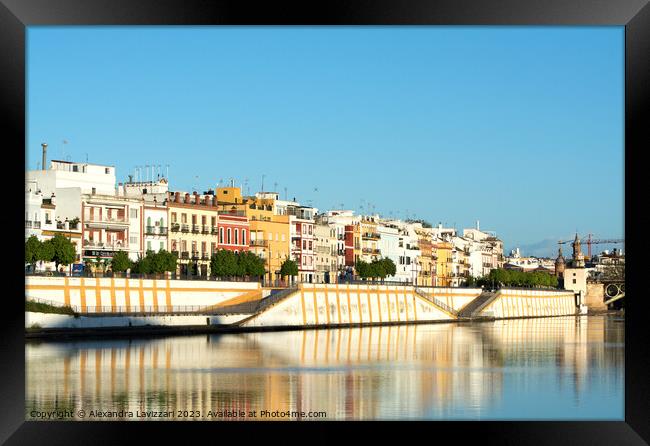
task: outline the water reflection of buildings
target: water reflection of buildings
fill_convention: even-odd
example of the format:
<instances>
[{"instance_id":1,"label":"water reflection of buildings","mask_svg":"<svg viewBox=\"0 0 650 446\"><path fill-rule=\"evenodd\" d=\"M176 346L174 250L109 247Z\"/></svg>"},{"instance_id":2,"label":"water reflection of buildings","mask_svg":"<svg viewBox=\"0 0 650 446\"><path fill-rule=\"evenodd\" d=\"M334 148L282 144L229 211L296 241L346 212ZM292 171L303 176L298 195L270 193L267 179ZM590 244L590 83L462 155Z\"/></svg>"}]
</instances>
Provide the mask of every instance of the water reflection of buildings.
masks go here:
<instances>
[{"instance_id":1,"label":"water reflection of buildings","mask_svg":"<svg viewBox=\"0 0 650 446\"><path fill-rule=\"evenodd\" d=\"M489 407L502 398L505 374L509 367L538 367L540 363L558 367L579 393L584 388L591 367L622 366L623 348L607 349L604 342L622 343L622 329L617 339L605 339L606 318L550 318L506 321L480 324L445 324L355 328L212 336L182 337L148 340L27 344L27 410L48 408L96 410L200 410L203 417L210 410L326 411L329 419L473 418L489 411Z\"/></svg>"}]
</instances>

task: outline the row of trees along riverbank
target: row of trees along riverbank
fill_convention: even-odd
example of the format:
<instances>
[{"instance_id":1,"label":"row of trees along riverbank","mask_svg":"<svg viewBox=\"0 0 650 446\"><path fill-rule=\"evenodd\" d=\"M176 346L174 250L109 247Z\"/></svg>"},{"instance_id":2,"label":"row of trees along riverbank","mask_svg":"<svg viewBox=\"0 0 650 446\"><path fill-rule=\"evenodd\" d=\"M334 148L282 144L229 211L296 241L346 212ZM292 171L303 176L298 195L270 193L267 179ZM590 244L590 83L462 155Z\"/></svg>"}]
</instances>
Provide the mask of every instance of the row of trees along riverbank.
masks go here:
<instances>
[{"instance_id":1,"label":"row of trees along riverbank","mask_svg":"<svg viewBox=\"0 0 650 446\"><path fill-rule=\"evenodd\" d=\"M57 234L52 238L45 241L41 241L35 236L30 236L25 243L25 262L33 267L39 262L55 262L56 270L61 265L67 266L75 262L76 256L75 248L71 241L61 234Z\"/></svg>"},{"instance_id":2,"label":"row of trees along riverbank","mask_svg":"<svg viewBox=\"0 0 650 446\"><path fill-rule=\"evenodd\" d=\"M133 261L129 258L127 253L123 251L116 252L111 259L98 259L94 262L90 261L86 262L86 267L90 269L91 264L95 267L102 265L104 270L110 269L113 273L123 273L129 271L135 274L159 274L176 271L178 263L178 256L164 249L158 252L148 251L145 256ZM222 249L214 252L210 261L210 276L222 279L245 278L262 278L265 274L265 260L251 252L236 253L232 251ZM35 236L29 237L25 243L25 262L33 267L39 262L55 262L57 271L60 265L69 265L75 262L76 256L75 248L71 241L63 236L58 234L51 239L42 242ZM284 278L298 276L298 266L294 260L286 260L281 266L280 274ZM197 270L192 272L197 275Z\"/></svg>"},{"instance_id":3,"label":"row of trees along riverbank","mask_svg":"<svg viewBox=\"0 0 650 446\"><path fill-rule=\"evenodd\" d=\"M387 258L376 260L369 263L361 260L356 262L355 267L357 275L363 279L379 279L383 280L389 276L394 276L396 273L396 266L392 260Z\"/></svg>"},{"instance_id":4,"label":"row of trees along riverbank","mask_svg":"<svg viewBox=\"0 0 650 446\"><path fill-rule=\"evenodd\" d=\"M513 270L499 269L494 269L487 275L479 278L467 277L467 286L501 287L506 286L536 288L558 288L558 280L556 276L543 272L536 271L534 272L526 272Z\"/></svg>"}]
</instances>

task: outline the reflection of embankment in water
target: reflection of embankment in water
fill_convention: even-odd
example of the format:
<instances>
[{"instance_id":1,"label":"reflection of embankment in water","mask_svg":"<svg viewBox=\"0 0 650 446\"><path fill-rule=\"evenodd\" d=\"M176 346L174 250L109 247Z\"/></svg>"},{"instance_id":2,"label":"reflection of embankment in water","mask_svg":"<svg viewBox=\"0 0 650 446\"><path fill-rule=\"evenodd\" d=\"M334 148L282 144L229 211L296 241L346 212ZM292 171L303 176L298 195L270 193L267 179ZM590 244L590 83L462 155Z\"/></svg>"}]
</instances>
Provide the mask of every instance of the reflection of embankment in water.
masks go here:
<instances>
[{"instance_id":1,"label":"reflection of embankment in water","mask_svg":"<svg viewBox=\"0 0 650 446\"><path fill-rule=\"evenodd\" d=\"M149 341L94 341L28 346L28 406L39 406L38 402L47 399L90 407L114 407L143 410L150 403L161 409L194 407L198 405L201 409L242 407L279 410L326 410L330 417L348 418L399 417L440 410L454 398L483 402L485 395L462 395L484 388L484 378L489 380L492 391L500 387L500 373L486 375L465 370L486 367L482 352L472 346L483 344L467 326L403 326L235 335L183 337ZM390 407L391 414L381 407Z\"/></svg>"},{"instance_id":2,"label":"reflection of embankment in water","mask_svg":"<svg viewBox=\"0 0 650 446\"><path fill-rule=\"evenodd\" d=\"M500 398L503 391L504 367L525 367L528 363L525 354L526 345L531 345L534 361L560 357L559 362L583 375L588 362L582 350L591 328L575 318L552 318L502 321L478 324L445 324L352 328L288 332L193 336L148 340L91 341L27 345L27 408L89 408L137 410L201 410L202 414L218 409L328 411L328 419L338 418L475 417ZM594 320L591 330L595 340L604 327ZM599 356L608 359L602 351Z\"/></svg>"},{"instance_id":3,"label":"reflection of embankment in water","mask_svg":"<svg viewBox=\"0 0 650 446\"><path fill-rule=\"evenodd\" d=\"M582 395L586 392L595 371L599 373L602 386L619 386L618 378L623 379L623 373L603 373L603 371L620 369L624 367L624 318L596 316L542 318L493 321L484 325L497 351L501 353L505 367L514 365L523 366L532 362L538 367L546 367L558 370L558 386L572 387L575 401L579 401Z\"/></svg>"}]
</instances>

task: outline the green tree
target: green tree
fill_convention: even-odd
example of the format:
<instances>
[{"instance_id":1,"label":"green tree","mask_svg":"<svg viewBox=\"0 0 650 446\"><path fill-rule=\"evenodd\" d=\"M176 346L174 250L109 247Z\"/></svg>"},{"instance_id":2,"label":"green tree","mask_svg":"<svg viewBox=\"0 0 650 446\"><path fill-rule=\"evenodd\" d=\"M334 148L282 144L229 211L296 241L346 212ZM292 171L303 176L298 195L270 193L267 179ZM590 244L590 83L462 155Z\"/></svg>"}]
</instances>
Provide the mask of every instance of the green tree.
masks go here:
<instances>
[{"instance_id":1,"label":"green tree","mask_svg":"<svg viewBox=\"0 0 650 446\"><path fill-rule=\"evenodd\" d=\"M66 266L71 264L75 261L76 257L76 252L74 246L71 241L61 234L57 234L50 240L54 248L54 255L52 259L55 263L57 270L59 265L63 265Z\"/></svg>"},{"instance_id":2,"label":"green tree","mask_svg":"<svg viewBox=\"0 0 650 446\"><path fill-rule=\"evenodd\" d=\"M41 242L40 248L38 252L38 256L37 260L45 262L49 262L53 260L55 253L55 248L53 243L51 239Z\"/></svg>"},{"instance_id":3,"label":"green tree","mask_svg":"<svg viewBox=\"0 0 650 446\"><path fill-rule=\"evenodd\" d=\"M165 261L164 263L165 271L174 272L176 271L177 267L178 258L177 255L172 253L165 250L161 250L160 253L163 253Z\"/></svg>"},{"instance_id":4,"label":"green tree","mask_svg":"<svg viewBox=\"0 0 650 446\"><path fill-rule=\"evenodd\" d=\"M288 277L297 276L299 272L298 266L295 261L288 259L282 263L280 271L281 277Z\"/></svg>"},{"instance_id":5,"label":"green tree","mask_svg":"<svg viewBox=\"0 0 650 446\"><path fill-rule=\"evenodd\" d=\"M113 255L111 263L112 268L113 272L123 272L132 267L132 263L127 254L123 251L118 251Z\"/></svg>"},{"instance_id":6,"label":"green tree","mask_svg":"<svg viewBox=\"0 0 650 446\"><path fill-rule=\"evenodd\" d=\"M141 257L133 264L132 271L138 274L150 274L152 271L152 262L150 256L144 256L146 257Z\"/></svg>"},{"instance_id":7,"label":"green tree","mask_svg":"<svg viewBox=\"0 0 650 446\"><path fill-rule=\"evenodd\" d=\"M213 253L210 264L211 275L222 278L235 277L241 272L240 266L238 266L238 259L232 251L221 249Z\"/></svg>"},{"instance_id":8,"label":"green tree","mask_svg":"<svg viewBox=\"0 0 650 446\"><path fill-rule=\"evenodd\" d=\"M358 276L362 278L362 279L366 279L369 278L372 273L370 266L368 263L362 260L358 260L355 264L355 270Z\"/></svg>"},{"instance_id":9,"label":"green tree","mask_svg":"<svg viewBox=\"0 0 650 446\"><path fill-rule=\"evenodd\" d=\"M243 252L239 254L239 260L244 268L244 275L251 277L262 277L265 273L265 265L263 259L257 255L251 252Z\"/></svg>"},{"instance_id":10,"label":"green tree","mask_svg":"<svg viewBox=\"0 0 650 446\"><path fill-rule=\"evenodd\" d=\"M39 259L39 252L41 248L41 243L36 236L32 235L26 240L25 245L25 262L33 267Z\"/></svg>"},{"instance_id":11,"label":"green tree","mask_svg":"<svg viewBox=\"0 0 650 446\"><path fill-rule=\"evenodd\" d=\"M160 274L165 272L166 262L166 258L164 253L160 252L156 253L150 251L147 255L150 259L151 267L153 273Z\"/></svg>"},{"instance_id":12,"label":"green tree","mask_svg":"<svg viewBox=\"0 0 650 446\"><path fill-rule=\"evenodd\" d=\"M395 276L396 274L396 266L392 259L388 258L383 258L382 261L384 265L384 269L386 273L387 276Z\"/></svg>"}]
</instances>

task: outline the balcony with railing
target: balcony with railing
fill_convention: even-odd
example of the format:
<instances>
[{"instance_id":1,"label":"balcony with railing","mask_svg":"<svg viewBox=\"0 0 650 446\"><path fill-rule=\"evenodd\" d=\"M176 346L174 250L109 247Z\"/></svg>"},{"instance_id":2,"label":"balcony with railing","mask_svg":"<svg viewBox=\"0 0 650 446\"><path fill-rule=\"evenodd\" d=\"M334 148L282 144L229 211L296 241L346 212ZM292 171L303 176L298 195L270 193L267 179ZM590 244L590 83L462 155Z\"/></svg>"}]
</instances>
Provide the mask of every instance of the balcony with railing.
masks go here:
<instances>
[{"instance_id":1,"label":"balcony with railing","mask_svg":"<svg viewBox=\"0 0 650 446\"><path fill-rule=\"evenodd\" d=\"M32 221L26 220L25 223L25 228L29 228L40 229L41 227L41 222L39 221Z\"/></svg>"},{"instance_id":2,"label":"balcony with railing","mask_svg":"<svg viewBox=\"0 0 650 446\"><path fill-rule=\"evenodd\" d=\"M129 224L129 220L126 216L108 217L103 215L101 216L94 214L85 214L84 219L85 222L91 224L96 223L104 224L127 225Z\"/></svg>"},{"instance_id":3,"label":"balcony with railing","mask_svg":"<svg viewBox=\"0 0 650 446\"><path fill-rule=\"evenodd\" d=\"M210 226L206 225L202 225L201 229L201 233L204 234L209 234L210 232Z\"/></svg>"},{"instance_id":4,"label":"balcony with railing","mask_svg":"<svg viewBox=\"0 0 650 446\"><path fill-rule=\"evenodd\" d=\"M203 254L202 252L201 259L204 260L210 260L210 256L209 253L205 252Z\"/></svg>"},{"instance_id":5,"label":"balcony with railing","mask_svg":"<svg viewBox=\"0 0 650 446\"><path fill-rule=\"evenodd\" d=\"M181 259L187 260L188 258L189 260L189 252L187 251L182 251L181 254Z\"/></svg>"},{"instance_id":6,"label":"balcony with railing","mask_svg":"<svg viewBox=\"0 0 650 446\"><path fill-rule=\"evenodd\" d=\"M185 233L189 233L189 225L187 224L181 224L180 228L181 232Z\"/></svg>"},{"instance_id":7,"label":"balcony with railing","mask_svg":"<svg viewBox=\"0 0 650 446\"><path fill-rule=\"evenodd\" d=\"M245 211L241 210L219 210L218 213L218 215L223 215L242 216L246 216Z\"/></svg>"},{"instance_id":8,"label":"balcony with railing","mask_svg":"<svg viewBox=\"0 0 650 446\"><path fill-rule=\"evenodd\" d=\"M192 227L192 233L199 233L200 231L200 225L193 224Z\"/></svg>"},{"instance_id":9,"label":"balcony with railing","mask_svg":"<svg viewBox=\"0 0 650 446\"><path fill-rule=\"evenodd\" d=\"M271 217L263 216L251 216L250 219L252 221L271 221Z\"/></svg>"},{"instance_id":10,"label":"balcony with railing","mask_svg":"<svg viewBox=\"0 0 650 446\"><path fill-rule=\"evenodd\" d=\"M176 232L180 231L180 224L178 223L173 222L172 224L171 222L171 230L172 232Z\"/></svg>"},{"instance_id":11,"label":"balcony with railing","mask_svg":"<svg viewBox=\"0 0 650 446\"><path fill-rule=\"evenodd\" d=\"M67 230L73 230L71 231L77 230L79 223L77 222L74 223L68 222L68 226ZM57 221L56 224L57 229L62 230L66 230L65 223L66 222Z\"/></svg>"},{"instance_id":12,"label":"balcony with railing","mask_svg":"<svg viewBox=\"0 0 650 446\"><path fill-rule=\"evenodd\" d=\"M250 242L250 246L253 247L267 247L268 245L268 241L266 240L251 240Z\"/></svg>"},{"instance_id":13,"label":"balcony with railing","mask_svg":"<svg viewBox=\"0 0 650 446\"><path fill-rule=\"evenodd\" d=\"M212 226L211 229L211 234L214 235L218 234L218 227L216 226Z\"/></svg>"},{"instance_id":14,"label":"balcony with railing","mask_svg":"<svg viewBox=\"0 0 650 446\"><path fill-rule=\"evenodd\" d=\"M90 240L84 240L82 247L83 249L104 250L120 250L129 248L129 244L124 241L119 240L114 242L105 242Z\"/></svg>"},{"instance_id":15,"label":"balcony with railing","mask_svg":"<svg viewBox=\"0 0 650 446\"><path fill-rule=\"evenodd\" d=\"M367 233L363 233L362 236L365 239L374 240L378 240L380 239L380 235L381 234L377 233L365 232Z\"/></svg>"},{"instance_id":16,"label":"balcony with railing","mask_svg":"<svg viewBox=\"0 0 650 446\"><path fill-rule=\"evenodd\" d=\"M167 235L167 228L165 227L150 226L146 226L144 231L145 235Z\"/></svg>"},{"instance_id":17,"label":"balcony with railing","mask_svg":"<svg viewBox=\"0 0 650 446\"><path fill-rule=\"evenodd\" d=\"M172 250L171 253L172 254L176 256L178 258L180 258L179 251L175 250Z\"/></svg>"},{"instance_id":18,"label":"balcony with railing","mask_svg":"<svg viewBox=\"0 0 650 446\"><path fill-rule=\"evenodd\" d=\"M198 260L200 257L200 253L197 251L192 251L192 259L194 260Z\"/></svg>"}]
</instances>

